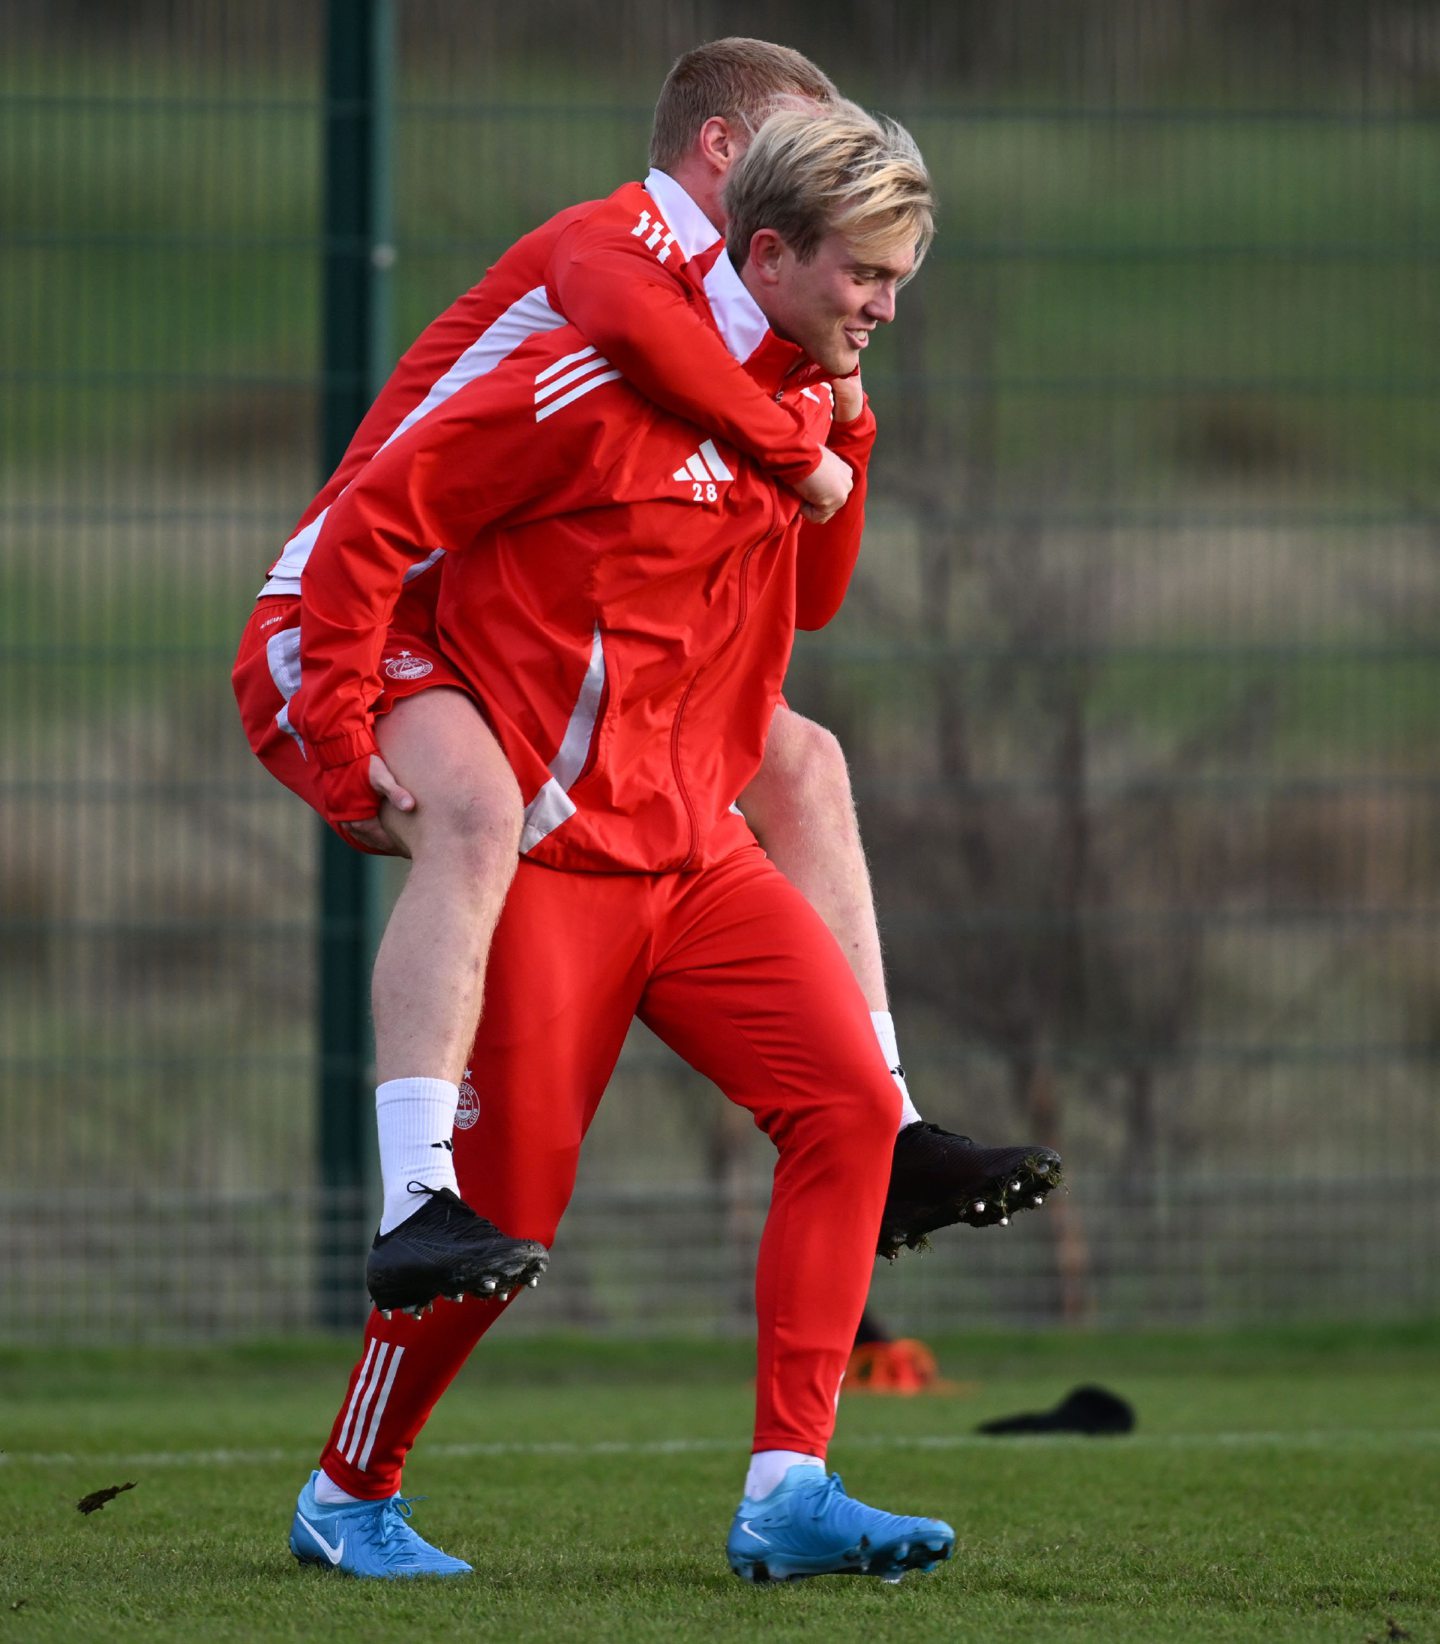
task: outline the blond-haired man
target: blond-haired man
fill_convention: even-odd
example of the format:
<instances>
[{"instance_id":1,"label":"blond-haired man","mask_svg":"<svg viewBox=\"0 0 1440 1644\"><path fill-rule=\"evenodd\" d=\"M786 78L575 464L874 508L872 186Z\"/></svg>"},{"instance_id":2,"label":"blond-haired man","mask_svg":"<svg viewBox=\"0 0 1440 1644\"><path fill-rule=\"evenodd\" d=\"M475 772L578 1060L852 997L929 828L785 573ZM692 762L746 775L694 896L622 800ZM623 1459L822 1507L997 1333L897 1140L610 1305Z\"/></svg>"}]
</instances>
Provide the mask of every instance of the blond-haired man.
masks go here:
<instances>
[{"instance_id":1,"label":"blond-haired man","mask_svg":"<svg viewBox=\"0 0 1440 1644\"><path fill-rule=\"evenodd\" d=\"M757 1266L758 1365L754 1454L726 1549L733 1570L752 1581L846 1572L893 1578L949 1557L954 1533L939 1519L890 1515L849 1499L823 1468L841 1377L867 1293L901 1104L857 980L818 914L764 855L734 805L760 765L797 623L828 620L836 589L804 564L812 551L852 563L860 529L859 484L816 541L792 495L756 460L640 395L574 326L539 332L380 452L335 504L315 551L322 573L305 613L327 690L307 724L320 741L362 735L377 652L353 637L385 626L409 565L445 553L433 646L412 653L482 710L514 774L535 841L520 863L495 934L485 1016L468 1059L480 1103L475 1125L455 1135L454 1165L466 1201L520 1237L548 1244L570 1199L582 1141L632 1019L639 1018L746 1110L777 1147L774 1190ZM726 334L745 340L745 372L816 441L836 438L837 394L923 255L934 225L929 176L903 130L841 103L823 112L777 112L761 129L730 182L731 241L703 276ZM301 1494L291 1535L296 1556L370 1576L468 1573L410 1529L398 1495L402 1462L435 1402L507 1302L470 1297L411 1322L374 1315L318 1471ZM842 428L847 460L863 476L874 421L861 405ZM617 198L653 220L656 201L638 188ZM679 230L662 215L656 247Z\"/></svg>"},{"instance_id":2,"label":"blond-haired man","mask_svg":"<svg viewBox=\"0 0 1440 1644\"><path fill-rule=\"evenodd\" d=\"M696 48L676 61L655 108L651 170L639 204L614 198L563 212L517 245L406 351L330 481L309 506L265 584L242 645L234 679L252 744L264 764L360 848L409 856L412 866L377 956L373 986L383 1211L367 1274L377 1305L418 1308L439 1294L492 1290L538 1277L546 1253L489 1225L458 1200L450 1146L460 1107L460 1083L480 1007L489 941L520 852L533 848L533 825L507 763L470 695L443 683L419 652L433 632L441 556L412 567L382 647L380 714L350 741L312 734L315 703L323 705L325 661L303 642L302 594L325 597L313 555L334 505L381 451L535 332L572 321L605 360L650 399L735 445L799 495L818 546L853 484L846 441L868 439L857 381L840 385L836 427L821 443L755 383L715 325L706 284L719 256L723 183L763 119L780 107L815 113L838 96L827 77L799 53L768 42L733 37ZM867 999L874 1031L903 1099L880 1247L887 1254L956 1219L984 1224L1044 1197L1059 1161L1041 1148L982 1148L921 1121L906 1090L888 1004L875 913L843 754L832 734L780 704L772 719L761 765L739 803L772 858L833 931ZM818 549L800 561L816 585L803 591L826 615L847 582L859 534L848 534L845 552Z\"/></svg>"}]
</instances>

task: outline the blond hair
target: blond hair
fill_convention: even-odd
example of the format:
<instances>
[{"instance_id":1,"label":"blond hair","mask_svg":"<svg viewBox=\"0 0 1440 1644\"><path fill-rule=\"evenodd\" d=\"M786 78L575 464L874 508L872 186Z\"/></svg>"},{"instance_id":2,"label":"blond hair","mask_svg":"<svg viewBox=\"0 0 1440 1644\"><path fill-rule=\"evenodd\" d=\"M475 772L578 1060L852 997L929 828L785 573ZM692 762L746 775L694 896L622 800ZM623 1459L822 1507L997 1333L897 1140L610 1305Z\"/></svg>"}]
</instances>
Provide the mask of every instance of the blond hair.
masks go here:
<instances>
[{"instance_id":1,"label":"blond hair","mask_svg":"<svg viewBox=\"0 0 1440 1644\"><path fill-rule=\"evenodd\" d=\"M856 250L880 254L903 244L914 247L917 268L934 236L935 198L930 178L914 139L896 121L872 116L843 98L820 114L779 111L767 120L724 185L723 200L728 220L727 243L733 262L744 265L754 233L763 228L774 229L803 262L810 260L827 234L839 230Z\"/></svg>"},{"instance_id":2,"label":"blond hair","mask_svg":"<svg viewBox=\"0 0 1440 1644\"><path fill-rule=\"evenodd\" d=\"M650 151L651 164L660 169L673 168L688 154L706 120L717 116L756 131L786 97L802 97L825 106L839 99L836 87L816 65L794 49L747 37L728 37L693 48L678 59L663 84L655 110Z\"/></svg>"}]
</instances>

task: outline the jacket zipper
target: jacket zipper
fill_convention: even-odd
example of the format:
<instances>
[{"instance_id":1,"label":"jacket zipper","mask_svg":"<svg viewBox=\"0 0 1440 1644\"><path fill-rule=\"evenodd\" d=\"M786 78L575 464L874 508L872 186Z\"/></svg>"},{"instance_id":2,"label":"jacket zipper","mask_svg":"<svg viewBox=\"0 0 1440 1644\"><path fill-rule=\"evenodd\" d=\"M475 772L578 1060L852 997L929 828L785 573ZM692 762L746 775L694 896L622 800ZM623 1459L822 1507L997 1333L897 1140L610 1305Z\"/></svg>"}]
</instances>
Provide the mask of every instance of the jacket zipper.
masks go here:
<instances>
[{"instance_id":1,"label":"jacket zipper","mask_svg":"<svg viewBox=\"0 0 1440 1644\"><path fill-rule=\"evenodd\" d=\"M681 772L679 753L679 745L682 720L691 695L702 674L718 662L735 641L744 625L748 611L748 572L751 560L760 546L758 542L747 548L739 570L740 590L737 616L728 635L692 677L683 694L672 723L671 747L672 769L677 787L686 811L689 824L689 848L677 871L683 871L693 861L699 846L698 817Z\"/></svg>"}]
</instances>

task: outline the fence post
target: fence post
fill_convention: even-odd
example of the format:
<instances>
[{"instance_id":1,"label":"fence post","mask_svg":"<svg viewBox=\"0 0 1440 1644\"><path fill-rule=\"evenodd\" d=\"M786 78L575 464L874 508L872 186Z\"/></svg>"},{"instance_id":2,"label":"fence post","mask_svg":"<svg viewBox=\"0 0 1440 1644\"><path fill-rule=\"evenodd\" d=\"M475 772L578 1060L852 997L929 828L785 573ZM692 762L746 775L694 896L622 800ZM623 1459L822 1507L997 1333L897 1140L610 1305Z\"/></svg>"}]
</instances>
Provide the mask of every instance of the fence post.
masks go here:
<instances>
[{"instance_id":1,"label":"fence post","mask_svg":"<svg viewBox=\"0 0 1440 1644\"><path fill-rule=\"evenodd\" d=\"M388 271L391 261L389 199L391 0L328 0L324 101L324 204L322 478L333 472L388 368ZM319 1045L318 1140L322 1197L317 1273L317 1316L327 1328L349 1328L361 1313L360 1254L353 1237L374 1150L374 1134L368 982L377 897L374 864L324 829L321 841L319 960Z\"/></svg>"}]
</instances>

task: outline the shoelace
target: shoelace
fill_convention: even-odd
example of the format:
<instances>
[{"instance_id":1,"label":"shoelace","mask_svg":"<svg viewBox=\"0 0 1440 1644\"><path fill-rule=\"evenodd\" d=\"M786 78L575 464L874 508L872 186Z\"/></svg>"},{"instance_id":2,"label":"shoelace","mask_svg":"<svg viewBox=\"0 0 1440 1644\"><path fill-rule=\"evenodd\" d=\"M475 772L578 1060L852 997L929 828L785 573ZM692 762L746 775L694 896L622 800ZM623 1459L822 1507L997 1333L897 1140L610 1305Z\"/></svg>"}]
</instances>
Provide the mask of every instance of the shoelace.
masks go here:
<instances>
[{"instance_id":1,"label":"shoelace","mask_svg":"<svg viewBox=\"0 0 1440 1644\"><path fill-rule=\"evenodd\" d=\"M884 1513L877 1509L866 1509L863 1504L853 1501L844 1490L841 1476L837 1473L828 1475L824 1487L816 1492L816 1503L812 1510L811 1517L818 1521L832 1505L838 1497L854 1514L857 1510L862 1514L867 1511L879 1513L881 1520L891 1519L895 1516Z\"/></svg>"},{"instance_id":2,"label":"shoelace","mask_svg":"<svg viewBox=\"0 0 1440 1644\"><path fill-rule=\"evenodd\" d=\"M812 1510L811 1516L818 1521L829 1508L832 1501L837 1495L846 1499L840 1474L831 1474L826 1477L824 1485L816 1494L816 1503Z\"/></svg>"},{"instance_id":3,"label":"shoelace","mask_svg":"<svg viewBox=\"0 0 1440 1644\"><path fill-rule=\"evenodd\" d=\"M975 1145L971 1137L954 1133L948 1133L939 1125L926 1121L921 1121L921 1126L924 1131L958 1143L971 1146Z\"/></svg>"},{"instance_id":4,"label":"shoelace","mask_svg":"<svg viewBox=\"0 0 1440 1644\"><path fill-rule=\"evenodd\" d=\"M451 1194L452 1201L444 1205L452 1223L458 1220L467 1225L479 1224L482 1228L491 1228L499 1232L495 1225L479 1215L472 1208L456 1195ZM430 1203L440 1199L451 1190L434 1188L413 1179L407 1183L407 1191L415 1196L427 1195Z\"/></svg>"},{"instance_id":5,"label":"shoelace","mask_svg":"<svg viewBox=\"0 0 1440 1644\"><path fill-rule=\"evenodd\" d=\"M408 1521L413 1515L413 1503L427 1499L422 1497L410 1498L396 1496L386 1502L378 1519L378 1540L383 1546L390 1541L392 1533L408 1529Z\"/></svg>"}]
</instances>

